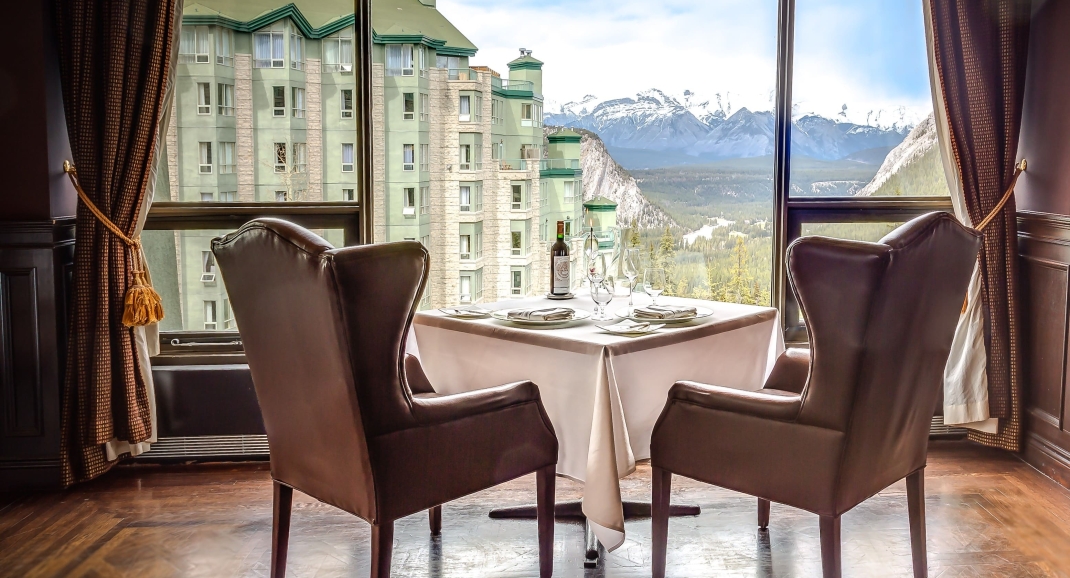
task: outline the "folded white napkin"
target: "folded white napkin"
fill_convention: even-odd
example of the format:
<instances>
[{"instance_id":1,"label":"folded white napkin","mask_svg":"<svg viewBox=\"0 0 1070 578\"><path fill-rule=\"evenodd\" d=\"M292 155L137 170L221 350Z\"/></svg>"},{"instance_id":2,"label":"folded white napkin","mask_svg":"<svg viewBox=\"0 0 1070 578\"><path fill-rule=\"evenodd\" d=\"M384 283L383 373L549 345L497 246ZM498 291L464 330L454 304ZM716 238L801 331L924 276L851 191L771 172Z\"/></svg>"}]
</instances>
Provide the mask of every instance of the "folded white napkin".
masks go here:
<instances>
[{"instance_id":1,"label":"folded white napkin","mask_svg":"<svg viewBox=\"0 0 1070 578\"><path fill-rule=\"evenodd\" d=\"M520 309L510 311L507 316L510 319L514 319L530 321L556 321L572 319L574 316L574 310L567 308L539 308L535 309Z\"/></svg>"},{"instance_id":2,"label":"folded white napkin","mask_svg":"<svg viewBox=\"0 0 1070 578\"><path fill-rule=\"evenodd\" d=\"M651 305L646 307L636 308L633 315L638 318L651 319L679 319L693 317L697 316L697 310L695 307L685 306L661 305Z\"/></svg>"}]
</instances>

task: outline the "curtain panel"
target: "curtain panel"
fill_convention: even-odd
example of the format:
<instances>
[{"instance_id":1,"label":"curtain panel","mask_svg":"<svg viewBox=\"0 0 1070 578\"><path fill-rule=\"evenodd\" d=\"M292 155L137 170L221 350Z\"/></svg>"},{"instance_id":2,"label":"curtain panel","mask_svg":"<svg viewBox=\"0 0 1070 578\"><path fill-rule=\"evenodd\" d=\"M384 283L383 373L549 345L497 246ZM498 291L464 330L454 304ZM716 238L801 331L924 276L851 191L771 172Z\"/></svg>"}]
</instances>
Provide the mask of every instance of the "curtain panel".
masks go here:
<instances>
[{"instance_id":1,"label":"curtain panel","mask_svg":"<svg viewBox=\"0 0 1070 578\"><path fill-rule=\"evenodd\" d=\"M929 0L933 55L939 78L940 94L948 126L950 148L969 221L978 224L992 211L1013 179L1021 120L1028 45L1030 6L1029 0ZM983 232L983 244L979 258L980 292L984 313L986 367L990 416L1001 419L997 433L973 431L968 435L977 442L1019 452L1022 440L1023 389L1019 348L1020 324L1017 267L1018 256L1015 203L1013 199Z\"/></svg>"},{"instance_id":2,"label":"curtain panel","mask_svg":"<svg viewBox=\"0 0 1070 578\"><path fill-rule=\"evenodd\" d=\"M65 111L73 159L83 190L98 209L129 236L137 235L144 220L154 179L159 136L167 99L181 0L56 0L54 5ZM78 203L75 260L62 419L61 460L64 486L98 477L114 464L107 449L136 447L154 436L146 332L122 325L125 294L132 283L133 258L126 245L93 216L84 203Z\"/></svg>"}]
</instances>

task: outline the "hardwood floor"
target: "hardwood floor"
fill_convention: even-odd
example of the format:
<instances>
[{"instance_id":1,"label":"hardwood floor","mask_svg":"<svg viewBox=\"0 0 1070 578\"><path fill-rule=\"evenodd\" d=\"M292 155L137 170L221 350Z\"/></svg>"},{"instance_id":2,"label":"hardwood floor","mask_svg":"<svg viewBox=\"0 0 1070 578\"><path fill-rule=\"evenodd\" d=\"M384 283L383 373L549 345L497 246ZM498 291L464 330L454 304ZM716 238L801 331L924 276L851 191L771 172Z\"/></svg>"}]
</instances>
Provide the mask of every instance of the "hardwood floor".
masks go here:
<instances>
[{"instance_id":1,"label":"hardwood floor","mask_svg":"<svg viewBox=\"0 0 1070 578\"><path fill-rule=\"evenodd\" d=\"M55 576L267 576L270 560L272 483L265 463L182 466L124 466L99 480L67 492L0 498L0 576L36 577ZM959 442L933 442L925 480L930 575L942 578L984 576L1015 577L1070 576L1070 493L1010 455ZM670 520L667 575L694 578L713 576L805 577L821 575L817 516L773 503L768 534L757 530L757 502L752 498L678 477L673 480L672 502L701 505L702 515ZM431 538L426 513L396 522L393 575L400 577L527 577L539 575L535 521L491 520L486 515L491 507L535 502L535 479L532 475L449 504L443 508L441 537ZM368 576L369 524L295 492L287 576L294 577ZM912 576L905 483L900 482L842 517L844 576ZM628 539L620 549L606 555L600 569L582 569L582 525L559 521L555 541L555 577L650 577L650 520L634 520L627 523ZM625 499L650 500L650 468L644 465L621 483ZM579 484L558 477L557 499L578 498Z\"/></svg>"}]
</instances>

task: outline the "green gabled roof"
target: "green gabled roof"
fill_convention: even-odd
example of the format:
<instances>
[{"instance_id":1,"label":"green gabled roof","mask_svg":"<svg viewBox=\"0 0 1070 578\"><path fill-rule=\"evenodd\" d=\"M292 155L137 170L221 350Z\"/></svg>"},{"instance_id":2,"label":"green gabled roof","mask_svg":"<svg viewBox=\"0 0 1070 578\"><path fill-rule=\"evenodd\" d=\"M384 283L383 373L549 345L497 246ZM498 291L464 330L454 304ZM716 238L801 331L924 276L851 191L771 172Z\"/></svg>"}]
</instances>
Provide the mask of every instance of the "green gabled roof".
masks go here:
<instances>
[{"instance_id":1,"label":"green gabled roof","mask_svg":"<svg viewBox=\"0 0 1070 578\"><path fill-rule=\"evenodd\" d=\"M529 55L524 55L508 63L509 70L533 69L536 70L541 70L544 63L541 61Z\"/></svg>"},{"instance_id":2,"label":"green gabled roof","mask_svg":"<svg viewBox=\"0 0 1070 578\"><path fill-rule=\"evenodd\" d=\"M354 24L353 0L299 0L283 5L277 0L197 0L184 6L183 25L217 25L244 32L252 32L285 18L290 18L305 37L316 39L322 38ZM459 30L434 7L426 6L418 0L375 0L372 13L373 41L380 43L418 43L433 47L445 55L472 56L478 49Z\"/></svg>"},{"instance_id":3,"label":"green gabled roof","mask_svg":"<svg viewBox=\"0 0 1070 578\"><path fill-rule=\"evenodd\" d=\"M603 196L598 196L583 203L583 207L594 210L615 210L617 206L617 203Z\"/></svg>"},{"instance_id":4,"label":"green gabled roof","mask_svg":"<svg viewBox=\"0 0 1070 578\"><path fill-rule=\"evenodd\" d=\"M547 136L548 143L580 143L582 139L582 136L574 131L569 129L565 129Z\"/></svg>"}]
</instances>

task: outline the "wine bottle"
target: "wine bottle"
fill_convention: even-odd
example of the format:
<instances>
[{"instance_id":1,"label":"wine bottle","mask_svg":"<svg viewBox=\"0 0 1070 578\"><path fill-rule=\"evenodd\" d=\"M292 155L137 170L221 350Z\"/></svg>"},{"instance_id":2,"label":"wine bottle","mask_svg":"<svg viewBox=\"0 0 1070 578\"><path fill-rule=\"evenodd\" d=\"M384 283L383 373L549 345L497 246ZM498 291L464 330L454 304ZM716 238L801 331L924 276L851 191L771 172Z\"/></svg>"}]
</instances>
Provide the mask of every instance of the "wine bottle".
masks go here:
<instances>
[{"instance_id":1,"label":"wine bottle","mask_svg":"<svg viewBox=\"0 0 1070 578\"><path fill-rule=\"evenodd\" d=\"M569 250L568 246L564 241L564 221L557 221L557 239L551 248L551 294L554 295L564 296L570 294L570 269Z\"/></svg>"}]
</instances>

